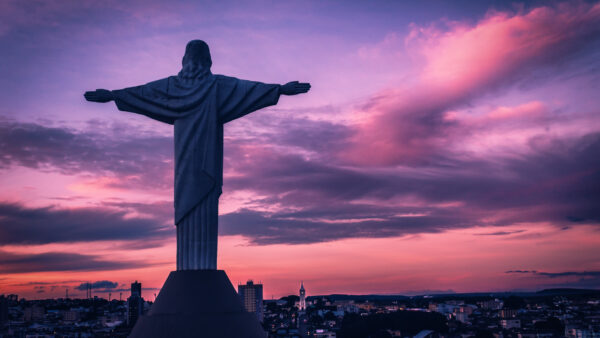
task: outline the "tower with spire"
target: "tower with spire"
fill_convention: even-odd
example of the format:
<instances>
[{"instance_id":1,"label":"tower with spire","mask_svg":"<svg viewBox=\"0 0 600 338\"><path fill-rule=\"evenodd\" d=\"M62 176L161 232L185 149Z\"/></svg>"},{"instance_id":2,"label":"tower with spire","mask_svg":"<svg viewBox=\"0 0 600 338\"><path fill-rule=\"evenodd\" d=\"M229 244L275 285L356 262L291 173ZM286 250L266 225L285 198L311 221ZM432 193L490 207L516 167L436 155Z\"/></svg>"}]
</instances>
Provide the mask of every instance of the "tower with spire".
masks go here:
<instances>
[{"instance_id":1,"label":"tower with spire","mask_svg":"<svg viewBox=\"0 0 600 338\"><path fill-rule=\"evenodd\" d=\"M303 283L303 281L301 281L301 287L299 291L299 310L301 311L305 311L306 309L305 293L305 289Z\"/></svg>"}]
</instances>

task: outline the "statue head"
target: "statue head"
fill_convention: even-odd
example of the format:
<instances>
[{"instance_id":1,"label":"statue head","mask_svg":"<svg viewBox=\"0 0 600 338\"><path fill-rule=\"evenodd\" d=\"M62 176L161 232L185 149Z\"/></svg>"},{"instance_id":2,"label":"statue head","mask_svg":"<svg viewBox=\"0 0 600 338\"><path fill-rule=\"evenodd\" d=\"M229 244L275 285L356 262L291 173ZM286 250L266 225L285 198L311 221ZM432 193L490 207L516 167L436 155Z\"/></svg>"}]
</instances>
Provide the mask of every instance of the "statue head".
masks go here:
<instances>
[{"instance_id":1,"label":"statue head","mask_svg":"<svg viewBox=\"0 0 600 338\"><path fill-rule=\"evenodd\" d=\"M191 40L186 46L185 54L182 60L182 66L186 69L186 64L191 63L197 66L201 66L203 68L209 68L212 66L212 62L208 45L204 41L200 40Z\"/></svg>"}]
</instances>

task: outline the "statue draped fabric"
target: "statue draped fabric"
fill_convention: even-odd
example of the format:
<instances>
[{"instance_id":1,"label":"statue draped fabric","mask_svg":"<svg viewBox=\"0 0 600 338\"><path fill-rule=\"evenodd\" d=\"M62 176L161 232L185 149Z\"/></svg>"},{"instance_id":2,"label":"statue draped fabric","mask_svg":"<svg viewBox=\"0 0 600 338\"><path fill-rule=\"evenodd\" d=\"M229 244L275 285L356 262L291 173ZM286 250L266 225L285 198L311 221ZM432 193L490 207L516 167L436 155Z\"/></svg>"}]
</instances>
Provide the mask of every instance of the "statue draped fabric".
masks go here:
<instances>
[{"instance_id":1,"label":"statue draped fabric","mask_svg":"<svg viewBox=\"0 0 600 338\"><path fill-rule=\"evenodd\" d=\"M223 124L264 107L277 104L280 94L280 85L250 81L219 75L213 75L210 70L200 68L190 72L181 72L176 76L172 76L143 85L112 91L115 102L119 110L142 114L159 121L174 125L175 151L175 221L178 241L177 270L198 269L216 269L217 229L217 207L223 181Z\"/></svg>"}]
</instances>

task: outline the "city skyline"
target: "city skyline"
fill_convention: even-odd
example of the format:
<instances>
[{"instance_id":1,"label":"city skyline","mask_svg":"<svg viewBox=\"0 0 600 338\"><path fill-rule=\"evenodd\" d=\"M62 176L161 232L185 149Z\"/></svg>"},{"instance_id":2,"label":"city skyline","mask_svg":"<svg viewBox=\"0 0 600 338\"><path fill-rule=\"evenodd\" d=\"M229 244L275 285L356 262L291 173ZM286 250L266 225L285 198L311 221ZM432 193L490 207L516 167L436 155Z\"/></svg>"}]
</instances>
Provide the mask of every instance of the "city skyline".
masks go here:
<instances>
[{"instance_id":1,"label":"city skyline","mask_svg":"<svg viewBox=\"0 0 600 338\"><path fill-rule=\"evenodd\" d=\"M0 294L16 293L32 300L82 293L84 283L99 283L93 292L117 293L137 279L156 294L170 271L175 270L175 229L172 216L173 146L170 128L137 115L85 103L82 93L97 88L120 89L178 73L187 40L204 39L213 54L213 72L273 84L295 79L312 83L311 93L294 99L282 98L283 105L252 114L225 127L224 187L219 208L219 269L225 270L235 286L250 279L263 282L265 300L298 293L298 280L310 285L310 294L418 294L444 292L535 290L557 287L600 288L600 215L596 207L600 198L600 122L598 89L600 52L600 2L525 1L393 2L389 1L329 3L207 2L33 2L5 1L0 6L1 73L0 150Z\"/></svg>"}]
</instances>

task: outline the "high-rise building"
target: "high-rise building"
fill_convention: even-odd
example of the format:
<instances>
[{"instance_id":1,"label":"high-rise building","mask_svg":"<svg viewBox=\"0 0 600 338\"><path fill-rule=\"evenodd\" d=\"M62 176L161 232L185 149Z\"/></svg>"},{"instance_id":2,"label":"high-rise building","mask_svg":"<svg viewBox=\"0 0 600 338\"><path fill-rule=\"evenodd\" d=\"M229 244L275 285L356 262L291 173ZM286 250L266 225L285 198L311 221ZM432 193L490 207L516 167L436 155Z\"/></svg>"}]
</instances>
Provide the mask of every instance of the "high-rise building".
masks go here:
<instances>
[{"instance_id":1,"label":"high-rise building","mask_svg":"<svg viewBox=\"0 0 600 338\"><path fill-rule=\"evenodd\" d=\"M8 305L9 301L8 298L3 295L0 295L0 329L1 329L3 324L8 321Z\"/></svg>"},{"instance_id":2,"label":"high-rise building","mask_svg":"<svg viewBox=\"0 0 600 338\"><path fill-rule=\"evenodd\" d=\"M301 282L301 287L299 291L299 310L301 311L305 311L306 309L305 290L304 285L303 287L303 282Z\"/></svg>"},{"instance_id":3,"label":"high-rise building","mask_svg":"<svg viewBox=\"0 0 600 338\"><path fill-rule=\"evenodd\" d=\"M127 324L132 327L138 319L143 313L144 306L144 301L141 295L141 284L136 281L131 284L131 296L127 300L128 305L127 310L128 308L127 315Z\"/></svg>"},{"instance_id":4,"label":"high-rise building","mask_svg":"<svg viewBox=\"0 0 600 338\"><path fill-rule=\"evenodd\" d=\"M131 295L137 295L141 297L141 283L140 283L136 280L135 282L131 284Z\"/></svg>"},{"instance_id":5,"label":"high-rise building","mask_svg":"<svg viewBox=\"0 0 600 338\"><path fill-rule=\"evenodd\" d=\"M252 280L248 280L247 285L238 285L238 293L241 298L245 308L248 312L255 313L260 321L263 321L263 284L254 284Z\"/></svg>"}]
</instances>

